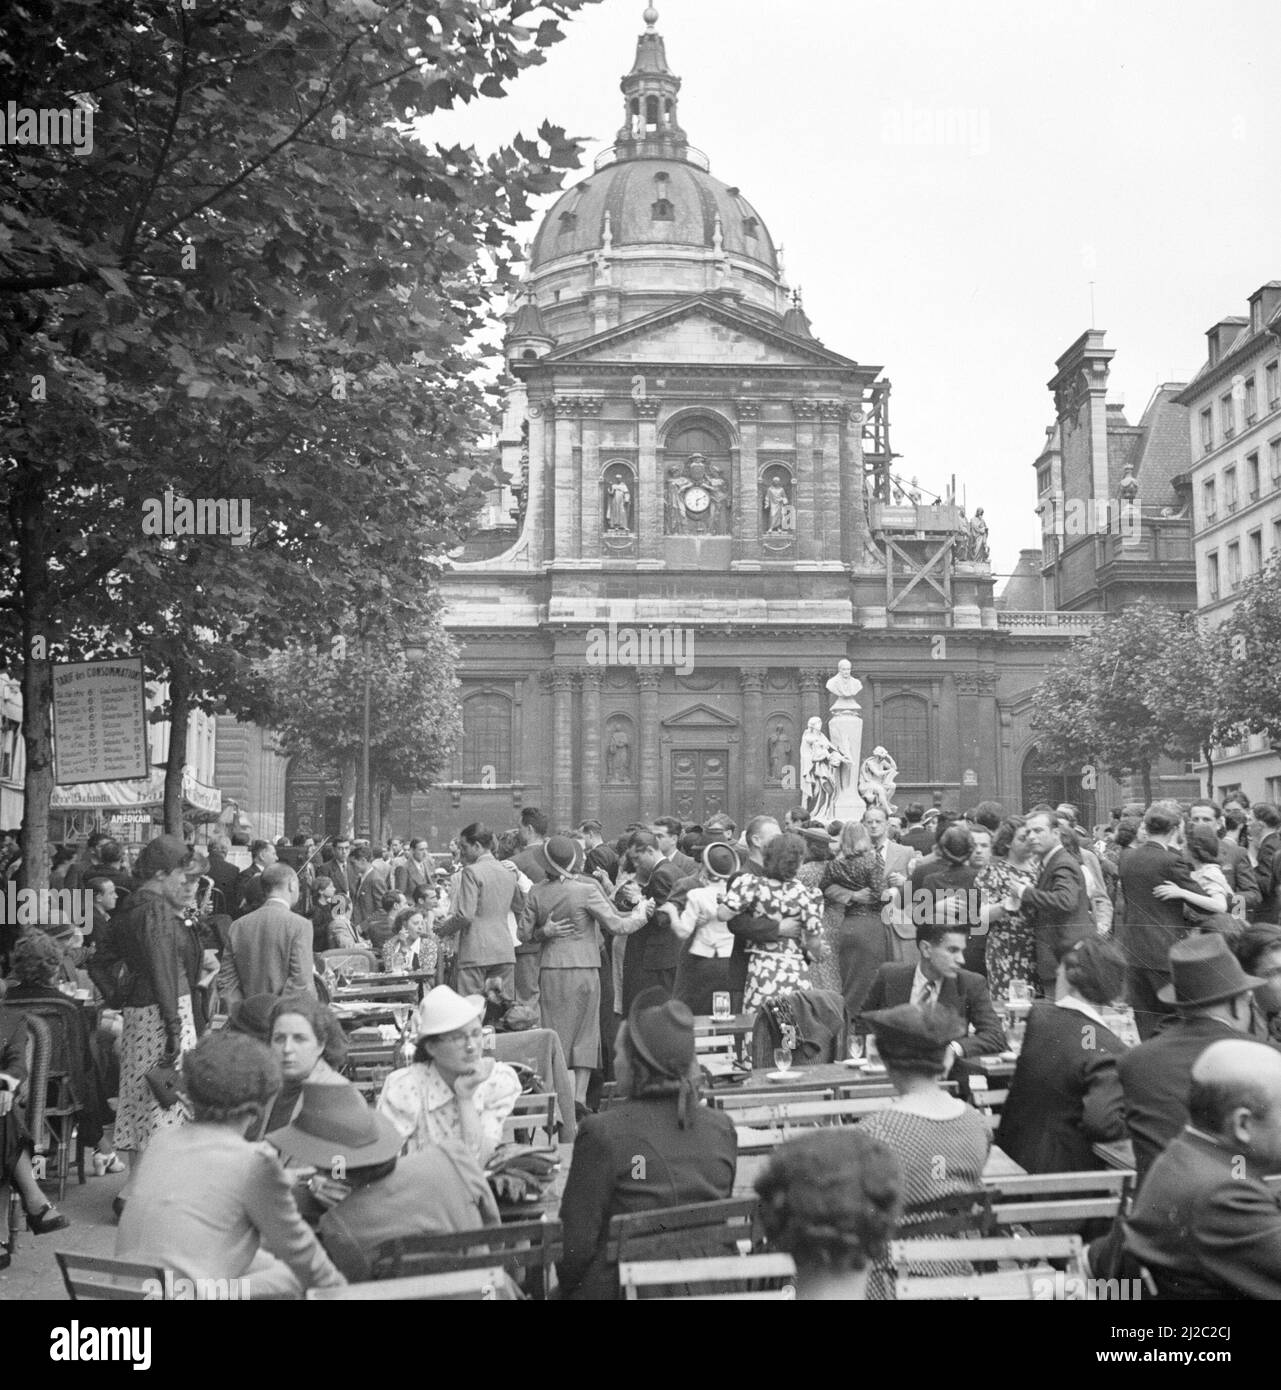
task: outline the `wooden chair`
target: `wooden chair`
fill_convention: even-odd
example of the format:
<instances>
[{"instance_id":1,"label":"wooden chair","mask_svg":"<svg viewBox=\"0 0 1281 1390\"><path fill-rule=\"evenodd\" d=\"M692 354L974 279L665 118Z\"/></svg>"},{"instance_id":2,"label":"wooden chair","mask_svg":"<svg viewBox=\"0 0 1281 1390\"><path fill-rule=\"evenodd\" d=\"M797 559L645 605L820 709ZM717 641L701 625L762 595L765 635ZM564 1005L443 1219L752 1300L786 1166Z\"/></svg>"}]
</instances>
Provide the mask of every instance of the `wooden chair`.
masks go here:
<instances>
[{"instance_id":1,"label":"wooden chair","mask_svg":"<svg viewBox=\"0 0 1281 1390\"><path fill-rule=\"evenodd\" d=\"M737 1042L733 1035L709 1034L695 1037L695 1054L701 1057L711 1054L722 1054L735 1057L737 1050Z\"/></svg>"},{"instance_id":2,"label":"wooden chair","mask_svg":"<svg viewBox=\"0 0 1281 1390\"><path fill-rule=\"evenodd\" d=\"M801 1130L819 1126L851 1123L885 1109L891 1102L891 1094L851 1099L768 1105L733 1112L740 1153L774 1147Z\"/></svg>"},{"instance_id":3,"label":"wooden chair","mask_svg":"<svg viewBox=\"0 0 1281 1390\"><path fill-rule=\"evenodd\" d=\"M73 1301L99 1300L138 1301L163 1299L166 1272L163 1266L90 1256L69 1252L54 1252L68 1296Z\"/></svg>"},{"instance_id":4,"label":"wooden chair","mask_svg":"<svg viewBox=\"0 0 1281 1390\"><path fill-rule=\"evenodd\" d=\"M619 1281L624 1300L635 1301L643 1298L776 1300L794 1298L796 1267L790 1255L773 1253L756 1255L619 1262ZM665 1293L656 1290L680 1290Z\"/></svg>"},{"instance_id":5,"label":"wooden chair","mask_svg":"<svg viewBox=\"0 0 1281 1390\"><path fill-rule=\"evenodd\" d=\"M562 1228L558 1221L527 1221L466 1232L403 1237L383 1242L377 1249L371 1262L371 1279L379 1281L480 1269L487 1270L499 1265L534 1297L544 1297L550 1285L552 1267L561 1256Z\"/></svg>"},{"instance_id":6,"label":"wooden chair","mask_svg":"<svg viewBox=\"0 0 1281 1390\"><path fill-rule=\"evenodd\" d=\"M955 1193L906 1207L900 1229L905 1236L910 1232L913 1238L924 1237L964 1236L977 1234L984 1236L992 1234L992 1195L982 1188L974 1191Z\"/></svg>"},{"instance_id":7,"label":"wooden chair","mask_svg":"<svg viewBox=\"0 0 1281 1390\"><path fill-rule=\"evenodd\" d=\"M833 1100L838 1098L835 1090L831 1088L824 1090L787 1091L771 1092L767 1097L758 1091L744 1093L732 1089L713 1092L707 1098L709 1106L730 1112L737 1121L739 1111L762 1107L766 1105L793 1104L825 1100ZM893 1088L889 1087L886 1093L893 1095Z\"/></svg>"},{"instance_id":8,"label":"wooden chair","mask_svg":"<svg viewBox=\"0 0 1281 1390\"><path fill-rule=\"evenodd\" d=\"M991 1194L993 1229L1015 1226L1033 1227L1046 1223L1082 1223L1093 1220L1111 1220L1127 1211L1133 1194L1135 1178L1134 1171L1109 1169L1051 1174L1006 1175L983 1180L983 1187Z\"/></svg>"},{"instance_id":9,"label":"wooden chair","mask_svg":"<svg viewBox=\"0 0 1281 1390\"><path fill-rule=\"evenodd\" d=\"M363 947L349 947L325 951L319 954L320 968L322 972L327 961L335 974L355 974L376 973L379 969L379 962L377 956L371 949Z\"/></svg>"},{"instance_id":10,"label":"wooden chair","mask_svg":"<svg viewBox=\"0 0 1281 1390\"><path fill-rule=\"evenodd\" d=\"M505 1286L504 1270L495 1266L333 1287L307 1289L305 1296L307 1301L494 1301L500 1297Z\"/></svg>"},{"instance_id":11,"label":"wooden chair","mask_svg":"<svg viewBox=\"0 0 1281 1390\"><path fill-rule=\"evenodd\" d=\"M889 1257L896 1273L896 1292L899 1300L967 1299L1048 1300L1065 1298L1066 1281L1083 1279L1083 1245L1079 1236L1005 1237L991 1238L935 1238L920 1240L896 1240L890 1243ZM958 1275L912 1274L910 1267L964 1260L977 1266L973 1273ZM1056 1270L1049 1262L1054 1260L1066 1268Z\"/></svg>"},{"instance_id":12,"label":"wooden chair","mask_svg":"<svg viewBox=\"0 0 1281 1390\"><path fill-rule=\"evenodd\" d=\"M43 1159L53 1147L58 1187L58 1201L64 1200L73 1147L75 1152L79 1183L86 1183L84 1145L79 1129L80 1102L72 1084L68 1056L69 1026L60 1008L76 1008L74 1004L61 1005L52 1001L47 1009L43 1002L10 1006L24 1015L34 1047L28 1082L27 1126L34 1139L34 1156Z\"/></svg>"},{"instance_id":13,"label":"wooden chair","mask_svg":"<svg viewBox=\"0 0 1281 1390\"><path fill-rule=\"evenodd\" d=\"M610 1260L634 1262L655 1259L675 1259L751 1253L763 1239L759 1224L757 1197L751 1196L665 1208L614 1217L611 1222L607 1247Z\"/></svg>"},{"instance_id":14,"label":"wooden chair","mask_svg":"<svg viewBox=\"0 0 1281 1390\"><path fill-rule=\"evenodd\" d=\"M504 1119L502 1131L503 1142L528 1143L528 1139L517 1137L523 1135L531 1136L538 1131L543 1131L547 1137L546 1147L554 1150L559 1148L556 1116L557 1096L553 1093L529 1093L518 1096L513 1112Z\"/></svg>"}]
</instances>

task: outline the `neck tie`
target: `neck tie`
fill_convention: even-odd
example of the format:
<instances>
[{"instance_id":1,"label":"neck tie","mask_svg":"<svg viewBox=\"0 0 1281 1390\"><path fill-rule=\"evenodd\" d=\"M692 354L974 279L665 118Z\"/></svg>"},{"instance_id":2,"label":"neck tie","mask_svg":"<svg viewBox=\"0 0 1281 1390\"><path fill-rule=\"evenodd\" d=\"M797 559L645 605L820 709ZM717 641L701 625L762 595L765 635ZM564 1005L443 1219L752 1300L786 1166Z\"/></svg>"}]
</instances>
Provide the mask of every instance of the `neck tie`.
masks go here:
<instances>
[{"instance_id":1,"label":"neck tie","mask_svg":"<svg viewBox=\"0 0 1281 1390\"><path fill-rule=\"evenodd\" d=\"M928 1008L934 1003L934 986L933 982L926 980L923 984L916 1003L923 1008Z\"/></svg>"}]
</instances>

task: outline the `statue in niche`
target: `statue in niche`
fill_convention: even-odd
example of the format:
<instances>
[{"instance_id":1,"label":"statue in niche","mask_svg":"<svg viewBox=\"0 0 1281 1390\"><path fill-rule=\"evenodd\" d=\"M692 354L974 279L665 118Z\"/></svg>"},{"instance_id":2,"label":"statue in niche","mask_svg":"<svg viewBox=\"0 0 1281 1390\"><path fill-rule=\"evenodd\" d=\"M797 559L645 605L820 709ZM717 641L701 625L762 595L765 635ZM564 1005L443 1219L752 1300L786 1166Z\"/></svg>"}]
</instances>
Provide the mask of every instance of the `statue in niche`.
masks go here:
<instances>
[{"instance_id":1,"label":"statue in niche","mask_svg":"<svg viewBox=\"0 0 1281 1390\"><path fill-rule=\"evenodd\" d=\"M801 740L801 787L806 808L812 818L822 821L833 819L840 767L846 760L844 754L829 741L822 731L822 721L817 715L808 720L807 730Z\"/></svg>"},{"instance_id":2,"label":"statue in niche","mask_svg":"<svg viewBox=\"0 0 1281 1390\"><path fill-rule=\"evenodd\" d=\"M627 473L620 469L607 475L605 494L605 531L616 533L630 533L632 529L632 494Z\"/></svg>"},{"instance_id":3,"label":"statue in niche","mask_svg":"<svg viewBox=\"0 0 1281 1390\"><path fill-rule=\"evenodd\" d=\"M729 496L730 490L728 482L715 465L709 464L707 468L706 487L712 499L711 510L711 531L715 534L729 534L730 505Z\"/></svg>"},{"instance_id":4,"label":"statue in niche","mask_svg":"<svg viewBox=\"0 0 1281 1390\"><path fill-rule=\"evenodd\" d=\"M880 806L888 817L892 812L892 801L896 790L897 764L893 757L881 746L877 746L863 763L858 777L858 791L869 807Z\"/></svg>"},{"instance_id":5,"label":"statue in niche","mask_svg":"<svg viewBox=\"0 0 1281 1390\"><path fill-rule=\"evenodd\" d=\"M683 498L692 481L687 475L683 463L674 463L666 470L666 530L668 534L683 534L685 530L686 513Z\"/></svg>"},{"instance_id":6,"label":"statue in niche","mask_svg":"<svg viewBox=\"0 0 1281 1390\"><path fill-rule=\"evenodd\" d=\"M792 765L793 745L785 726L781 721L774 725L773 731L767 743L770 781L779 782L783 780L785 769Z\"/></svg>"},{"instance_id":7,"label":"statue in niche","mask_svg":"<svg viewBox=\"0 0 1281 1390\"><path fill-rule=\"evenodd\" d=\"M619 723L610 727L606 751L606 777L608 782L613 783L628 782L631 778L631 745L626 728Z\"/></svg>"},{"instance_id":8,"label":"statue in niche","mask_svg":"<svg viewBox=\"0 0 1281 1390\"><path fill-rule=\"evenodd\" d=\"M765 534L792 532L795 527L795 514L788 491L786 474L780 470L767 476L767 485L763 492L761 510L766 523Z\"/></svg>"}]
</instances>

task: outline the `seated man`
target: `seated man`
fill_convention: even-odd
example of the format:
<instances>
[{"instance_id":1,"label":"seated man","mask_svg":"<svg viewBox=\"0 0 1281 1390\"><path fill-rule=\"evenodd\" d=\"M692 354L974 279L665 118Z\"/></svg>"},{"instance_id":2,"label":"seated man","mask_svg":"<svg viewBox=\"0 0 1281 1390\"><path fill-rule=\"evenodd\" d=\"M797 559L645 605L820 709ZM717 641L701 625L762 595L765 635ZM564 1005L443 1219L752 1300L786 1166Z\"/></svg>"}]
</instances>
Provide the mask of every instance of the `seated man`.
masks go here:
<instances>
[{"instance_id":1,"label":"seated man","mask_svg":"<svg viewBox=\"0 0 1281 1390\"><path fill-rule=\"evenodd\" d=\"M1189 1107L1191 1121L1152 1164L1130 1216L1123 1222L1127 1254L1150 1272L1162 1300L1281 1300L1281 1196L1266 1185L1262 1177L1281 1168L1281 1053L1263 1044L1242 1039L1214 1042L1201 1053L1192 1068Z\"/></svg>"},{"instance_id":2,"label":"seated man","mask_svg":"<svg viewBox=\"0 0 1281 1390\"><path fill-rule=\"evenodd\" d=\"M981 975L963 969L968 931L943 920L922 923L917 926L916 941L919 958L917 963L888 963L880 967L860 1011L865 1014L907 1003L944 1006L960 1016L967 1025L967 1036L950 1044L949 1071L961 1057L997 1054L1007 1047L1004 1031L991 1002L986 982ZM870 1030L859 1018L855 1029L862 1034Z\"/></svg>"}]
</instances>

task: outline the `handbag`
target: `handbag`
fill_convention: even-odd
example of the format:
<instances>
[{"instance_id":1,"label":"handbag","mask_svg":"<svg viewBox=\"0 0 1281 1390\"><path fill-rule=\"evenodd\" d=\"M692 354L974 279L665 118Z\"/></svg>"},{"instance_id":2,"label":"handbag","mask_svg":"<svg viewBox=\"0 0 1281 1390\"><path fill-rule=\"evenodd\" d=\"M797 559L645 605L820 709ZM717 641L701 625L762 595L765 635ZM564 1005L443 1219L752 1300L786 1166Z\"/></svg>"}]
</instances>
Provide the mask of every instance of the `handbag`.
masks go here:
<instances>
[{"instance_id":1,"label":"handbag","mask_svg":"<svg viewBox=\"0 0 1281 1390\"><path fill-rule=\"evenodd\" d=\"M145 1073L144 1078L156 1101L162 1109L171 1109L184 1098L180 1088L180 1074L177 1067L158 1066Z\"/></svg>"}]
</instances>

